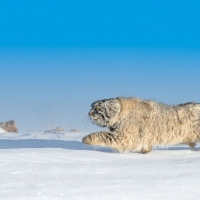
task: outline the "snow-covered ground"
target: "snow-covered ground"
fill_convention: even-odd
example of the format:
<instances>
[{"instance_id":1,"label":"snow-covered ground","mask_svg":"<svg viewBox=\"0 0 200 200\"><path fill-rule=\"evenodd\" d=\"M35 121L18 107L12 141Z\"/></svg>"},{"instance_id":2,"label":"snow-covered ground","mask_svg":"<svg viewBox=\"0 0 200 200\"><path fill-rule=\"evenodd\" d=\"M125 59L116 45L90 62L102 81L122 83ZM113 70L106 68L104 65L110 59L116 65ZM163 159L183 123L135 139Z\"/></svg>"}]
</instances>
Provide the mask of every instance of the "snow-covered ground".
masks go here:
<instances>
[{"instance_id":1,"label":"snow-covered ground","mask_svg":"<svg viewBox=\"0 0 200 200\"><path fill-rule=\"evenodd\" d=\"M94 200L166 200L196 200L200 198L200 147L199 144L195 151L186 146L173 146L163 149L157 149L148 154L143 155L135 153L117 153L109 149L85 146L81 141L82 137L88 133L29 133L25 134L9 133L0 133L0 199L5 200L9 199L30 200L45 199Z\"/></svg>"},{"instance_id":2,"label":"snow-covered ground","mask_svg":"<svg viewBox=\"0 0 200 200\"><path fill-rule=\"evenodd\" d=\"M6 131L1 128L0 129L0 133L5 133Z\"/></svg>"}]
</instances>

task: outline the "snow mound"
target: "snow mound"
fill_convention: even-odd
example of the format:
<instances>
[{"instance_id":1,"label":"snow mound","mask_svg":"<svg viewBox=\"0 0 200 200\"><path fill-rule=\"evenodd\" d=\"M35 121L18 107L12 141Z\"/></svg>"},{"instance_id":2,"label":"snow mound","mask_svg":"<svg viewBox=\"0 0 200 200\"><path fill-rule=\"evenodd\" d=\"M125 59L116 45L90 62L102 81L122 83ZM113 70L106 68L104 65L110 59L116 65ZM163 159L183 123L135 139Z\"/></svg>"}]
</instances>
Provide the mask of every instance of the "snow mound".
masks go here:
<instances>
[{"instance_id":1,"label":"snow mound","mask_svg":"<svg viewBox=\"0 0 200 200\"><path fill-rule=\"evenodd\" d=\"M0 133L6 133L6 131L1 128L0 129Z\"/></svg>"}]
</instances>

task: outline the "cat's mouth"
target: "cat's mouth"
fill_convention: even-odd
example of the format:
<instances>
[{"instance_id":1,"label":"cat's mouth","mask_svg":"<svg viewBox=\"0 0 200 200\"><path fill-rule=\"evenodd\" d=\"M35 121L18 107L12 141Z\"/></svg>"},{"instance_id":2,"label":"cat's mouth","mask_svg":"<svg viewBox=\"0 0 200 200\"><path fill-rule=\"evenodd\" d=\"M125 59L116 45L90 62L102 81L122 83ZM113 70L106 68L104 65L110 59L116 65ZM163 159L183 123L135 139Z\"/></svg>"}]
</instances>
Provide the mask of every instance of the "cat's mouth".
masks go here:
<instances>
[{"instance_id":1,"label":"cat's mouth","mask_svg":"<svg viewBox=\"0 0 200 200\"><path fill-rule=\"evenodd\" d=\"M105 116L101 114L95 115L89 114L89 116L92 122L97 125L102 127L106 127L106 123Z\"/></svg>"}]
</instances>

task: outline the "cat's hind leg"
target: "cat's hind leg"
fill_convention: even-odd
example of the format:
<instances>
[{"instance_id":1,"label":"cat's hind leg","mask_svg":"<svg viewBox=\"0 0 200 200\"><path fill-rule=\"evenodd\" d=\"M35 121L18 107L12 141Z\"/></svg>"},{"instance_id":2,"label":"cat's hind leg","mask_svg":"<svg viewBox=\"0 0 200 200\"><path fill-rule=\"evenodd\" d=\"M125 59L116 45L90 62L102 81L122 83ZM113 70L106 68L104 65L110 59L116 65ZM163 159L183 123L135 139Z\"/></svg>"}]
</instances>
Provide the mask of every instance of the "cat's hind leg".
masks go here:
<instances>
[{"instance_id":1,"label":"cat's hind leg","mask_svg":"<svg viewBox=\"0 0 200 200\"><path fill-rule=\"evenodd\" d=\"M190 143L188 144L191 148L195 148L196 144L197 143Z\"/></svg>"},{"instance_id":2,"label":"cat's hind leg","mask_svg":"<svg viewBox=\"0 0 200 200\"><path fill-rule=\"evenodd\" d=\"M140 153L145 154L149 153L152 149L152 147L145 147L147 148L142 148L140 151Z\"/></svg>"}]
</instances>

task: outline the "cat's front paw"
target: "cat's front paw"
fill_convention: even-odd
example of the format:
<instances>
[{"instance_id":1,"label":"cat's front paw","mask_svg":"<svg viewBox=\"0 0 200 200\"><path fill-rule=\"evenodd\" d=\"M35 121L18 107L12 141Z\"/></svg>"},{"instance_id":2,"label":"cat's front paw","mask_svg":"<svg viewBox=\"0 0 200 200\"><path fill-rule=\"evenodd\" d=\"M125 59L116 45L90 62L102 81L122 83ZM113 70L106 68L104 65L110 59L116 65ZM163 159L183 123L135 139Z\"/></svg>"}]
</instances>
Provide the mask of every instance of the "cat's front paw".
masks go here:
<instances>
[{"instance_id":1,"label":"cat's front paw","mask_svg":"<svg viewBox=\"0 0 200 200\"><path fill-rule=\"evenodd\" d=\"M86 135L88 136L85 136L82 140L83 143L87 145L92 145L93 143L92 144L92 139L91 135Z\"/></svg>"}]
</instances>

